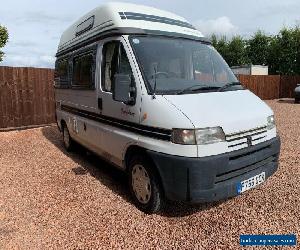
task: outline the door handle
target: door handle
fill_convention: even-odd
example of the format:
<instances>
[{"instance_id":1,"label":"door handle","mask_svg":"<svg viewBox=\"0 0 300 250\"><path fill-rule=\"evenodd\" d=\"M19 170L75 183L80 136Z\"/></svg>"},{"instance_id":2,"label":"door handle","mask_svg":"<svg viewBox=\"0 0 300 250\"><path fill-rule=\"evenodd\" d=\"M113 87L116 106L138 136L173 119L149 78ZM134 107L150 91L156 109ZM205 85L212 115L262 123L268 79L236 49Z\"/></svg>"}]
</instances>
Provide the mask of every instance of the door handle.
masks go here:
<instances>
[{"instance_id":1,"label":"door handle","mask_svg":"<svg viewBox=\"0 0 300 250\"><path fill-rule=\"evenodd\" d=\"M101 111L103 108L103 103L102 98L98 98L98 107Z\"/></svg>"}]
</instances>

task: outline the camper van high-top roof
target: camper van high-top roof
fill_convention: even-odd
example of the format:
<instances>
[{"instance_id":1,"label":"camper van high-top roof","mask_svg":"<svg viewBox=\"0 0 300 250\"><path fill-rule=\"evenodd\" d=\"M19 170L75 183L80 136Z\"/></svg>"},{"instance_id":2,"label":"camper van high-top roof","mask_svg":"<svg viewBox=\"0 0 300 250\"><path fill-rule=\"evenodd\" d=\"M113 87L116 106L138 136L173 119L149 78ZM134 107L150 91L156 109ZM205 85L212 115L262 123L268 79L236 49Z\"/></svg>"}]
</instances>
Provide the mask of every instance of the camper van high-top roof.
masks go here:
<instances>
[{"instance_id":1,"label":"camper van high-top roof","mask_svg":"<svg viewBox=\"0 0 300 250\"><path fill-rule=\"evenodd\" d=\"M58 54L61 54L69 50L84 41L97 39L101 36L105 36L115 34L140 34L155 33L183 37L191 37L194 39L202 39L208 41L203 36L200 31L197 30L189 23L184 18L169 12L150 7L126 3L107 3L91 11L85 15L68 28L62 35L58 48Z\"/></svg>"}]
</instances>

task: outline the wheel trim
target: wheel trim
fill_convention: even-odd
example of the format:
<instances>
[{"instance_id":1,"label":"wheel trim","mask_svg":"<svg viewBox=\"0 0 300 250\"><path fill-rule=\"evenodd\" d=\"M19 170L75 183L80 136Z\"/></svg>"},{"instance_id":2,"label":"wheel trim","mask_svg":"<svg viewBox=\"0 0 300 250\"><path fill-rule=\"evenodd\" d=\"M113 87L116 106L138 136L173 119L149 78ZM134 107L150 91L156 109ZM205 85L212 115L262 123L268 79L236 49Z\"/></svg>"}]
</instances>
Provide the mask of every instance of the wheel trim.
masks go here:
<instances>
[{"instance_id":1,"label":"wheel trim","mask_svg":"<svg viewBox=\"0 0 300 250\"><path fill-rule=\"evenodd\" d=\"M132 174L131 172L132 178L132 187L135 195L139 202L143 204L147 204L149 201L151 197L151 184L149 175L145 168L142 165L138 164L132 168Z\"/></svg>"}]
</instances>

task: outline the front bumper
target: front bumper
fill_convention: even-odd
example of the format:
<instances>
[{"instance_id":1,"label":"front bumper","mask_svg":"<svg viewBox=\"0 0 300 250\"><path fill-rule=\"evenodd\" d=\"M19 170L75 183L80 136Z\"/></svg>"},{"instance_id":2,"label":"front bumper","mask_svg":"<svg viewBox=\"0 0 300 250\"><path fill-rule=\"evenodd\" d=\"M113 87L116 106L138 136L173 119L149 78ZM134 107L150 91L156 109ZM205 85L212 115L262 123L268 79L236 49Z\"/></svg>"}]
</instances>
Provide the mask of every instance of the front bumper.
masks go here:
<instances>
[{"instance_id":1,"label":"front bumper","mask_svg":"<svg viewBox=\"0 0 300 250\"><path fill-rule=\"evenodd\" d=\"M166 198L170 200L183 201L194 203L209 202L224 199L238 195L237 184L242 181L260 173L265 172L266 178L270 177L278 168L278 161L280 150L280 139L278 137L248 148L232 152L214 156L195 158L182 157L164 154L152 151L147 152L152 158L158 169L160 175Z\"/></svg>"}]
</instances>

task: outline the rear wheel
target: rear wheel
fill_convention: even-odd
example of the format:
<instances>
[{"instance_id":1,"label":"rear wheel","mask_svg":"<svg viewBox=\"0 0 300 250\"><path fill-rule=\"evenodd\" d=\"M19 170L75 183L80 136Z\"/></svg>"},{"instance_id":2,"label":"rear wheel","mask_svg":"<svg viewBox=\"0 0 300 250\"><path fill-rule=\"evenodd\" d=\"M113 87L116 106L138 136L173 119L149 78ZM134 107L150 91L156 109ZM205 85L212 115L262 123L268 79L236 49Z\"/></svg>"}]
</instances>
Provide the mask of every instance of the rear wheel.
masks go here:
<instances>
[{"instance_id":1,"label":"rear wheel","mask_svg":"<svg viewBox=\"0 0 300 250\"><path fill-rule=\"evenodd\" d=\"M129 164L129 183L130 189L135 205L142 211L146 213L151 214L159 211L162 207L164 200L162 194L162 189L159 183L158 177L153 168L153 165L148 161L146 157L138 156L134 156L131 160Z\"/></svg>"},{"instance_id":2,"label":"rear wheel","mask_svg":"<svg viewBox=\"0 0 300 250\"><path fill-rule=\"evenodd\" d=\"M74 148L74 142L71 137L68 129L66 124L64 122L63 127L63 139L64 145L67 151L72 151Z\"/></svg>"},{"instance_id":3,"label":"rear wheel","mask_svg":"<svg viewBox=\"0 0 300 250\"><path fill-rule=\"evenodd\" d=\"M300 99L296 98L295 99L295 103L300 103Z\"/></svg>"}]
</instances>

